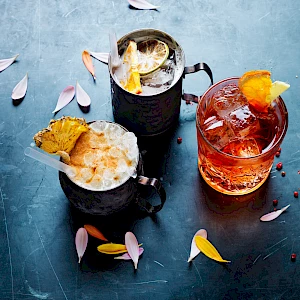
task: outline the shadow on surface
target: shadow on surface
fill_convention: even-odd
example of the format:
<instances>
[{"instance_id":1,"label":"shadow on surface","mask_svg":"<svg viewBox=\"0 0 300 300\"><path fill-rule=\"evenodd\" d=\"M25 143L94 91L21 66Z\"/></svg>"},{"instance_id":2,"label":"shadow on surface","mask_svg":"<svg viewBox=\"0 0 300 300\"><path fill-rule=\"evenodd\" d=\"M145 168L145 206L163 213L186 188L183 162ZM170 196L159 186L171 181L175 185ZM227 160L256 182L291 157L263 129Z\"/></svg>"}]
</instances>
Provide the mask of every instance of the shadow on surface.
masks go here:
<instances>
[{"instance_id":1,"label":"shadow on surface","mask_svg":"<svg viewBox=\"0 0 300 300\"><path fill-rule=\"evenodd\" d=\"M226 195L218 192L209 186L199 174L199 185L203 193L204 199L206 204L209 209L214 212L220 214L229 214L238 210L245 207L253 211L259 210L263 207L266 202L267 186L268 186L269 178L267 180L259 189L251 193L246 195L238 196Z\"/></svg>"}]
</instances>

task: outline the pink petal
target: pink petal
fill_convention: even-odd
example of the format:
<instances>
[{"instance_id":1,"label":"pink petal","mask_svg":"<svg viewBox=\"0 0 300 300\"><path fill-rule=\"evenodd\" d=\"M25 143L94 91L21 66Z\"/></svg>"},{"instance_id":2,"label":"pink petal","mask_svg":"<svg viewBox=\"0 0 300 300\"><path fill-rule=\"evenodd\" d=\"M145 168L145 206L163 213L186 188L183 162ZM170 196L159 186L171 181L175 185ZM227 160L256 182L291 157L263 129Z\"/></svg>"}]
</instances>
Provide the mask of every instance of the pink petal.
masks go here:
<instances>
[{"instance_id":1,"label":"pink petal","mask_svg":"<svg viewBox=\"0 0 300 300\"><path fill-rule=\"evenodd\" d=\"M199 229L195 234L192 240L190 254L188 261L189 262L193 260L200 252L200 251L195 242L195 238L196 236L200 236L206 239L207 239L207 231L204 229Z\"/></svg>"},{"instance_id":2,"label":"pink petal","mask_svg":"<svg viewBox=\"0 0 300 300\"><path fill-rule=\"evenodd\" d=\"M77 81L76 86L76 98L79 105L83 107L87 107L90 106L91 102L91 100L89 96L79 84Z\"/></svg>"},{"instance_id":3,"label":"pink petal","mask_svg":"<svg viewBox=\"0 0 300 300\"><path fill-rule=\"evenodd\" d=\"M76 234L75 241L76 248L79 260L78 263L80 263L82 257L87 247L88 239L88 234L85 228L79 228Z\"/></svg>"},{"instance_id":4,"label":"pink petal","mask_svg":"<svg viewBox=\"0 0 300 300\"><path fill-rule=\"evenodd\" d=\"M57 104L55 110L51 113L55 113L62 109L64 107L74 98L75 94L75 88L72 86L67 86L61 93L58 99Z\"/></svg>"},{"instance_id":5,"label":"pink petal","mask_svg":"<svg viewBox=\"0 0 300 300\"><path fill-rule=\"evenodd\" d=\"M20 55L19 54L15 55L15 56L11 58L5 59L0 60L0 72L1 72L11 65L17 58Z\"/></svg>"},{"instance_id":6,"label":"pink petal","mask_svg":"<svg viewBox=\"0 0 300 300\"><path fill-rule=\"evenodd\" d=\"M128 253L133 261L135 269L137 269L138 262L139 256L139 249L138 242L135 236L132 232L127 232L125 235L125 243Z\"/></svg>"},{"instance_id":7,"label":"pink petal","mask_svg":"<svg viewBox=\"0 0 300 300\"><path fill-rule=\"evenodd\" d=\"M288 205L279 210L263 215L260 219L262 221L271 221L275 219L291 205Z\"/></svg>"},{"instance_id":8,"label":"pink petal","mask_svg":"<svg viewBox=\"0 0 300 300\"><path fill-rule=\"evenodd\" d=\"M129 4L134 7L140 9L156 9L160 6L155 6L148 2L144 0L128 0Z\"/></svg>"},{"instance_id":9,"label":"pink petal","mask_svg":"<svg viewBox=\"0 0 300 300\"><path fill-rule=\"evenodd\" d=\"M11 96L13 100L17 100L23 98L25 96L27 89L28 79L28 75L26 72L26 74L22 80L15 86L12 92L12 96Z\"/></svg>"},{"instance_id":10,"label":"pink petal","mask_svg":"<svg viewBox=\"0 0 300 300\"><path fill-rule=\"evenodd\" d=\"M108 64L108 61L109 53L102 53L90 52L90 55L97 59L98 60L106 64Z\"/></svg>"},{"instance_id":11,"label":"pink petal","mask_svg":"<svg viewBox=\"0 0 300 300\"><path fill-rule=\"evenodd\" d=\"M130 260L131 260L131 258L129 254L128 253L124 253L123 255L113 258L115 259ZM141 248L140 246L139 251L139 256L144 252L144 248Z\"/></svg>"}]
</instances>

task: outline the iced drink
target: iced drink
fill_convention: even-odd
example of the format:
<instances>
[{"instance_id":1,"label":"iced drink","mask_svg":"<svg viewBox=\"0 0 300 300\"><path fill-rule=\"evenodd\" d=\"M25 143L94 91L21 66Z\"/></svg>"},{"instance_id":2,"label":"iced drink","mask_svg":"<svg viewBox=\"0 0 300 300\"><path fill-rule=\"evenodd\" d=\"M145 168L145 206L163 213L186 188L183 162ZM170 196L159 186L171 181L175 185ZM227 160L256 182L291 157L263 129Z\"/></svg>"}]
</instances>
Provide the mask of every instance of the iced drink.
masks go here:
<instances>
[{"instance_id":1,"label":"iced drink","mask_svg":"<svg viewBox=\"0 0 300 300\"><path fill-rule=\"evenodd\" d=\"M272 167L274 156L280 145L286 132L288 123L286 108L283 101L279 96L266 111L258 111L248 103L248 101L241 92L238 86L238 78L231 78L222 81L211 87L203 96L197 108L197 129L198 151L198 165L201 175L208 184L216 190L226 194L239 195L250 193L255 190L263 184L267 178Z\"/></svg>"},{"instance_id":2,"label":"iced drink","mask_svg":"<svg viewBox=\"0 0 300 300\"><path fill-rule=\"evenodd\" d=\"M97 121L89 124L89 130L81 134L70 154L70 159L67 163L76 169L75 176L69 178L78 185L88 190L101 191L109 190L121 185L131 177L136 177L136 170L139 157L139 153L136 136L131 132L127 131L118 124L104 121Z\"/></svg>"},{"instance_id":3,"label":"iced drink","mask_svg":"<svg viewBox=\"0 0 300 300\"><path fill-rule=\"evenodd\" d=\"M177 81L180 77L182 72L183 64L181 57L182 53L168 40L162 38L158 39L154 36L149 35L149 36L139 37L132 39L121 45L119 50L121 61L121 66L113 70L114 77L127 91L138 94L145 95L153 95L158 94L168 89L174 81ZM132 72L138 73L134 80L140 82L140 88L136 90L126 87L126 82L131 80L129 78ZM132 41L135 45L131 45ZM136 67L136 71L132 70ZM130 49L135 47L137 49Z\"/></svg>"}]
</instances>

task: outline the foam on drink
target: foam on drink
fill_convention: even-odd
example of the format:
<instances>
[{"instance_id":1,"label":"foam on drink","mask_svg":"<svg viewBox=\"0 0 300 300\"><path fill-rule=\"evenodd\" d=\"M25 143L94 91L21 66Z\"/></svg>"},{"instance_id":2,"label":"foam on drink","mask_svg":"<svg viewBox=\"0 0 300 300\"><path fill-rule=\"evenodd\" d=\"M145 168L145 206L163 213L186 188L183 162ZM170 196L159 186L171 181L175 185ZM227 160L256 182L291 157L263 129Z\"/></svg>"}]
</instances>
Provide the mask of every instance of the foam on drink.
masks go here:
<instances>
[{"instance_id":1,"label":"foam on drink","mask_svg":"<svg viewBox=\"0 0 300 300\"><path fill-rule=\"evenodd\" d=\"M88 190L103 191L115 188L128 180L128 178L136 176L136 170L139 158L139 153L136 136L131 132L127 131L118 124L104 121L97 121L89 124L89 131L82 133L75 146L70 154L70 161L68 164L75 168L76 172L75 176L69 178L78 185Z\"/></svg>"}]
</instances>

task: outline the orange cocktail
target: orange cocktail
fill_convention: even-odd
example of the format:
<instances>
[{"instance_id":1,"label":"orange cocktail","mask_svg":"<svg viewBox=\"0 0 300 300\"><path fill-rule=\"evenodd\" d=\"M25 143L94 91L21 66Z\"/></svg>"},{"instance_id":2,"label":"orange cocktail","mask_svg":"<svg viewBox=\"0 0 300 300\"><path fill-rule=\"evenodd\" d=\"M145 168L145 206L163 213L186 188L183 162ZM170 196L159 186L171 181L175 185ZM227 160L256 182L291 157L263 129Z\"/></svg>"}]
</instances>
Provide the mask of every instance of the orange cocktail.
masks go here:
<instances>
[{"instance_id":1,"label":"orange cocktail","mask_svg":"<svg viewBox=\"0 0 300 300\"><path fill-rule=\"evenodd\" d=\"M205 92L200 101L197 110L198 167L203 178L210 186L221 193L235 195L241 195L249 193L260 187L266 180L271 170L275 154L278 150L287 130L288 122L288 117L285 105L280 95L267 107L260 108L256 106L246 98L239 88L239 78L230 78L221 81L215 84Z\"/></svg>"}]
</instances>

